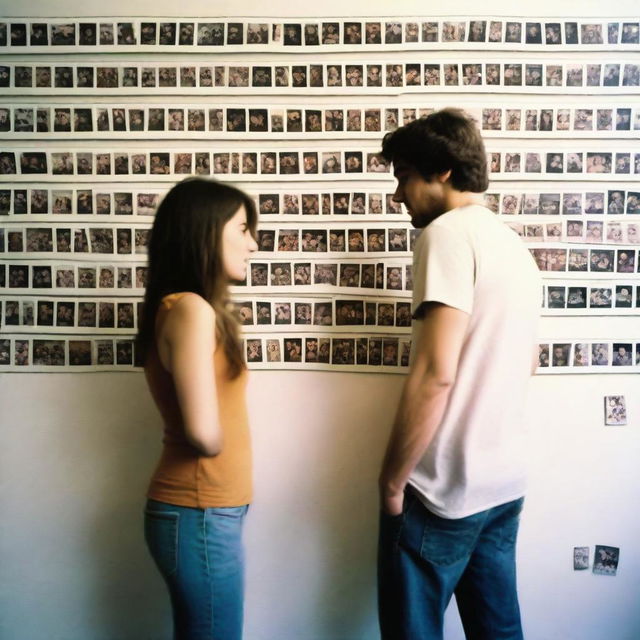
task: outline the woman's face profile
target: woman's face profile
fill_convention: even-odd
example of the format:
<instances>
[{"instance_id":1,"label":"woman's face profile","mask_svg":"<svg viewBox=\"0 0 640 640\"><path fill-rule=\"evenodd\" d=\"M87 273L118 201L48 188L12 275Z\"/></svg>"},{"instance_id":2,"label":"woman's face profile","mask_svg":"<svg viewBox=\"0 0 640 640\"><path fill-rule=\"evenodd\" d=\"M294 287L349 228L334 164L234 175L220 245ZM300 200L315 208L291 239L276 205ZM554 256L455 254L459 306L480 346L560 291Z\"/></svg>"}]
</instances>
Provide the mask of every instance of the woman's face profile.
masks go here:
<instances>
[{"instance_id":1,"label":"woman's face profile","mask_svg":"<svg viewBox=\"0 0 640 640\"><path fill-rule=\"evenodd\" d=\"M243 280L246 275L247 266L250 254L258 248L257 244L248 225L245 206L241 205L234 215L225 223L222 233L222 264L226 277L231 280Z\"/></svg>"}]
</instances>

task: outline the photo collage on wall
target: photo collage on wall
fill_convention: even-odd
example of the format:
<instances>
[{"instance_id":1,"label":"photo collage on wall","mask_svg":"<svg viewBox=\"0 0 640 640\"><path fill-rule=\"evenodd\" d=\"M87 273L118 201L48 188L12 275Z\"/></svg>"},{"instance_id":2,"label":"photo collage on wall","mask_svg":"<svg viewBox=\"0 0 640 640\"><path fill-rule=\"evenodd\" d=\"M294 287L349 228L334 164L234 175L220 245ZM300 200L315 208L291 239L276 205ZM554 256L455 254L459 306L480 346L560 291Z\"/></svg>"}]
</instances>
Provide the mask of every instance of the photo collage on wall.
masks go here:
<instances>
[{"instance_id":1,"label":"photo collage on wall","mask_svg":"<svg viewBox=\"0 0 640 640\"><path fill-rule=\"evenodd\" d=\"M252 256L246 280L231 287L232 300L242 327L245 356L250 368L406 372L410 353L412 252L417 236L402 206L394 201L392 167L379 155L383 134L448 105L462 107L476 120L485 140L491 183L485 205L522 237L543 275L540 308L546 316L640 316L640 128L640 22L628 19L410 17L394 20L365 16L360 18L284 19L33 18L0 20L0 59L0 371L130 370L136 366L134 337L139 325L147 270L147 245L155 211L167 189L186 176L197 175L235 183L253 196L260 214L257 252ZM539 373L640 372L640 333L633 335L587 335L540 342Z\"/></svg>"}]
</instances>

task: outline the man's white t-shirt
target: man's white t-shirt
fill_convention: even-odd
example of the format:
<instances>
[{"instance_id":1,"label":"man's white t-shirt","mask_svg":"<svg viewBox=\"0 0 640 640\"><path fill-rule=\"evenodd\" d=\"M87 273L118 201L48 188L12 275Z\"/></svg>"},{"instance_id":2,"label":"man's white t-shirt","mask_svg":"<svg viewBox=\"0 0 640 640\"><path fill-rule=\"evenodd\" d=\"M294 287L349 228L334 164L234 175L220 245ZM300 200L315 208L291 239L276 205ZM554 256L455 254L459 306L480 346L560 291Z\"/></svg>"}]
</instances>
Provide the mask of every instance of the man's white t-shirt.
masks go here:
<instances>
[{"instance_id":1,"label":"man's white t-shirt","mask_svg":"<svg viewBox=\"0 0 640 640\"><path fill-rule=\"evenodd\" d=\"M413 265L413 314L423 302L434 301L462 310L470 316L467 332L462 347L457 374L443 418L431 443L410 477L409 483L428 509L444 518L461 518L522 497L525 491L525 451L523 409L537 335L541 296L541 282L535 262L521 239L484 206L472 205L448 211L424 228L416 240ZM413 319L413 344L415 350L422 327L422 319Z\"/></svg>"}]
</instances>

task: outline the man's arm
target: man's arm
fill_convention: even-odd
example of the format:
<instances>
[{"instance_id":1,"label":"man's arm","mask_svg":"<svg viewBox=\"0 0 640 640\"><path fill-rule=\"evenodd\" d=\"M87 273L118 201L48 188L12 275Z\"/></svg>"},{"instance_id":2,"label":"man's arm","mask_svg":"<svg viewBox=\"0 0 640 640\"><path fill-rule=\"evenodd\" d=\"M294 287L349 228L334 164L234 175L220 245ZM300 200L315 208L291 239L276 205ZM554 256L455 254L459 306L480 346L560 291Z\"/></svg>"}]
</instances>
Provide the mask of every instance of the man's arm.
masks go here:
<instances>
[{"instance_id":1,"label":"man's arm","mask_svg":"<svg viewBox=\"0 0 640 640\"><path fill-rule=\"evenodd\" d=\"M470 316L464 311L439 303L431 302L425 305L422 330L419 337L414 359L404 386L379 480L382 509L390 515L400 514L402 508L403 492L410 475L429 445L441 422L457 372L459 359Z\"/></svg>"}]
</instances>

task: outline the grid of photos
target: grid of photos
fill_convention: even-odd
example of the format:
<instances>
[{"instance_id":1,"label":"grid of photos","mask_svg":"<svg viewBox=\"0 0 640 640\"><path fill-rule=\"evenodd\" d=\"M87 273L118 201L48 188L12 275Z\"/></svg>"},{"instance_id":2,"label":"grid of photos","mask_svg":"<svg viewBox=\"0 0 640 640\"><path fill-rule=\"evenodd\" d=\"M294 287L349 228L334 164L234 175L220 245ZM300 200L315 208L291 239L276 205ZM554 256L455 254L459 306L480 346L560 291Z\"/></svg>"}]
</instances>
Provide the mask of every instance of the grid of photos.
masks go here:
<instances>
[{"instance_id":1,"label":"grid of photos","mask_svg":"<svg viewBox=\"0 0 640 640\"><path fill-rule=\"evenodd\" d=\"M147 246L155 209L173 183L193 174L237 182L254 198L262 220L246 280L231 287L232 302L242 326L246 359L251 368L305 368L403 373L409 362L413 278L411 253L418 234L395 199L391 167L379 154L381 136L454 101L469 111L486 139L491 182L485 204L525 241L544 278L539 305L548 316L639 315L640 303L640 191L636 183L640 170L640 77L638 23L627 19L606 20L479 18L385 20L365 17L351 20L191 19L12 20L0 22L0 49L15 56L0 65L0 88L8 98L0 107L0 371L129 370L135 366L134 340L147 276ZM599 336L540 345L539 373L640 372L640 335L617 340ZM267 52L301 53L318 53L314 62ZM194 55L172 60L166 54L174 51ZM598 51L618 51L615 61ZM115 62L106 52L124 53ZM64 62L55 53L73 54Z\"/></svg>"},{"instance_id":2,"label":"grid of photos","mask_svg":"<svg viewBox=\"0 0 640 640\"><path fill-rule=\"evenodd\" d=\"M509 49L548 48L557 51L564 47L605 50L623 48L632 49L639 44L640 22L628 18L594 19L529 18L525 19L483 16L465 19L416 17L391 20L373 17L361 18L285 19L276 22L267 18L237 19L199 19L186 17L176 21L125 17L114 19L102 18L98 21L69 19L14 19L0 23L0 46L13 52L29 47L58 51L76 47L84 51L134 50L138 45L146 49L173 50L226 47L242 50L248 49L269 50L290 48L317 50L353 49L426 48L442 46L492 49L504 46Z\"/></svg>"}]
</instances>

